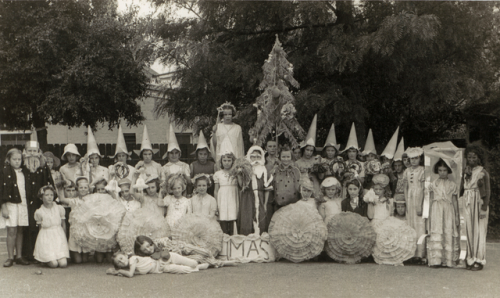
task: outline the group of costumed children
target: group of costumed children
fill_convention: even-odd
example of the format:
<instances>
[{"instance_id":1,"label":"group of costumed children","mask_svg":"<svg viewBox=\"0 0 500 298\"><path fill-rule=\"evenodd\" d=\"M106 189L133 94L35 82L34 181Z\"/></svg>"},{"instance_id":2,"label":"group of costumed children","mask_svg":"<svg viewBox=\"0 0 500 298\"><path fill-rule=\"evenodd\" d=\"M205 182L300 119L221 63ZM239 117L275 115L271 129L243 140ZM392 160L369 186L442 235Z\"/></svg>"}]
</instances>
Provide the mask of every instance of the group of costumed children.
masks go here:
<instances>
[{"instance_id":1,"label":"group of costumed children","mask_svg":"<svg viewBox=\"0 0 500 298\"><path fill-rule=\"evenodd\" d=\"M336 139L333 124L325 144L317 155L315 118L301 148L279 147L275 140L267 141L265 149L254 145L244 154L241 126L231 122L237 110L228 102L219 108L220 122L216 125L209 145L200 131L196 152L197 160L189 165L180 160L181 152L171 124L168 135L168 161L163 167L152 159L157 150L152 148L146 126L144 130L141 149L137 152L141 160L135 167L126 164L130 156L120 126L114 159L116 163L108 168L99 165L101 155L91 130L88 131L87 152L82 158L75 144L67 144L61 159L68 162L59 168L60 160L50 152L43 153L41 167L48 173L46 179L38 181L38 210L29 213L32 192L28 195L29 182L24 179L31 172L23 166L23 156L32 152L42 153L35 141L28 142L24 152L13 148L7 153L5 165L0 177L0 201L4 223L8 230L7 245L9 257L3 266L10 267L15 263L25 265L30 261L46 263L51 267L66 267L68 257L75 263L87 262L89 254L69 232L71 210L82 204L91 193L111 194L129 213L142 208L161 214L172 229L187 214L201 214L219 222L223 233L245 235L268 232L273 214L285 206L301 202L301 206L315 209L326 223L341 212L351 212L370 219L374 227L389 217L398 219L398 225L407 225L416 232L416 240L429 231L428 249L416 249L412 261L435 267L455 267L458 261L460 216L464 217L467 237L467 269L481 270L485 262L485 247L489 198L489 176L482 166L483 159L480 151L472 147L466 150L466 165L461 190L449 177L453 167L447 160L440 159L432 168L439 178L431 183L431 199L429 223L422 217L424 193L423 149L409 147L405 152L403 138L397 146L397 131L381 155L377 156L371 129L363 152L359 148L353 123L347 144L342 153ZM96 262L102 262L106 257L114 263L116 268L108 270L109 274L128 276L150 273L187 273L207 268L209 264L218 267L226 264L215 259L203 249L185 244L178 250L167 249L172 243L164 239L158 242L143 235L136 238L132 257L118 248L94 252ZM23 248L23 230L30 234L33 226L38 227L36 243L30 252ZM465 214L459 214L457 198L460 194L465 200ZM183 256L186 249L201 257L202 261Z\"/></svg>"}]
</instances>

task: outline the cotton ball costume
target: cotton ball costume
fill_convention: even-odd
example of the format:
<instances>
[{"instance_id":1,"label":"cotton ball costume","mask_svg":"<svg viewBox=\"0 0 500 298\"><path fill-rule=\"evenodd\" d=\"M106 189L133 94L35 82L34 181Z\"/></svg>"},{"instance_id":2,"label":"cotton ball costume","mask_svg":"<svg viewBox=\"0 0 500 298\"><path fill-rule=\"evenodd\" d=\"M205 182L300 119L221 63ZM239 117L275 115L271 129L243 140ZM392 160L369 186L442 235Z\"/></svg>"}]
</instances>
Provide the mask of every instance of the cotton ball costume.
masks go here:
<instances>
[{"instance_id":1,"label":"cotton ball costume","mask_svg":"<svg viewBox=\"0 0 500 298\"><path fill-rule=\"evenodd\" d=\"M277 211L272 218L269 229L271 244L278 252L279 256L296 263L304 261L318 256L323 250L325 242L327 238L327 228L317 210L308 206L308 203L303 203L301 201L285 206Z\"/></svg>"},{"instance_id":2,"label":"cotton ball costume","mask_svg":"<svg viewBox=\"0 0 500 298\"><path fill-rule=\"evenodd\" d=\"M115 200L108 194L92 194L85 197L84 202L72 210L70 217L70 223L71 225L70 232L77 245L81 247L83 251L88 251L107 252L114 249L117 243L116 239L116 235L121 225L122 219L126 212L125 208L119 201Z\"/></svg>"},{"instance_id":3,"label":"cotton ball costume","mask_svg":"<svg viewBox=\"0 0 500 298\"><path fill-rule=\"evenodd\" d=\"M181 241L199 247L207 249L215 258L222 249L222 245L223 235L222 230L218 222L203 215L197 214L187 214L180 219L172 229L172 240L177 241Z\"/></svg>"}]
</instances>

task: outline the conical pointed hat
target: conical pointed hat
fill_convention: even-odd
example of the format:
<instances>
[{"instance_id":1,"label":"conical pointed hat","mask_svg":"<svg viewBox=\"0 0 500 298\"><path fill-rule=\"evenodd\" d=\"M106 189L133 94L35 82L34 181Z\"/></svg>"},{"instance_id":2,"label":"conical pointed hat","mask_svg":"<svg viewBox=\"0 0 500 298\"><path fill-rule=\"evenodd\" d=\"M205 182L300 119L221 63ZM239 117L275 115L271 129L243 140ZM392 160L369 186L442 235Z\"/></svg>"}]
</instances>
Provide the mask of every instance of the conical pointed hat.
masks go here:
<instances>
[{"instance_id":1,"label":"conical pointed hat","mask_svg":"<svg viewBox=\"0 0 500 298\"><path fill-rule=\"evenodd\" d=\"M31 130L30 141L25 142L25 148L35 148L39 149L39 145L37 137L37 133L35 129L34 128Z\"/></svg>"},{"instance_id":2,"label":"conical pointed hat","mask_svg":"<svg viewBox=\"0 0 500 298\"><path fill-rule=\"evenodd\" d=\"M393 159L395 151L396 151L397 141L399 131L399 127L398 127L384 150L381 155L386 157L389 159Z\"/></svg>"},{"instance_id":3,"label":"conical pointed hat","mask_svg":"<svg viewBox=\"0 0 500 298\"><path fill-rule=\"evenodd\" d=\"M373 134L371 129L369 129L369 131L367 139L365 145L364 150L362 153L363 155L367 155L371 153L375 154L375 155L377 154L374 141Z\"/></svg>"},{"instance_id":4,"label":"conical pointed hat","mask_svg":"<svg viewBox=\"0 0 500 298\"><path fill-rule=\"evenodd\" d=\"M130 156L130 154L127 150L127 149L121 125L119 127L115 153L113 157L117 157L115 156L119 153L124 153Z\"/></svg>"},{"instance_id":5,"label":"conical pointed hat","mask_svg":"<svg viewBox=\"0 0 500 298\"><path fill-rule=\"evenodd\" d=\"M400 142L394 155L393 161L395 161L402 160L402 156L405 150L404 147L404 138L402 137Z\"/></svg>"},{"instance_id":6,"label":"conical pointed hat","mask_svg":"<svg viewBox=\"0 0 500 298\"><path fill-rule=\"evenodd\" d=\"M174 128L171 122L170 124L169 131L167 137L168 144L167 151L164 155L163 158L164 159L169 155L167 154L175 149L181 151L180 147L176 138Z\"/></svg>"},{"instance_id":7,"label":"conical pointed hat","mask_svg":"<svg viewBox=\"0 0 500 298\"><path fill-rule=\"evenodd\" d=\"M360 148L358 144L355 126L354 122L351 127L350 134L345 148L343 152L344 152L352 148L358 150L359 152Z\"/></svg>"},{"instance_id":8,"label":"conical pointed hat","mask_svg":"<svg viewBox=\"0 0 500 298\"><path fill-rule=\"evenodd\" d=\"M317 114L315 114L305 139L301 147L304 147L310 145L315 147L316 141L317 121Z\"/></svg>"},{"instance_id":9,"label":"conical pointed hat","mask_svg":"<svg viewBox=\"0 0 500 298\"><path fill-rule=\"evenodd\" d=\"M146 125L144 125L143 134L142 139L141 146L140 150L134 150L135 153L140 156L143 150L150 150L155 154L160 150L158 149L153 149L151 143Z\"/></svg>"},{"instance_id":10,"label":"conical pointed hat","mask_svg":"<svg viewBox=\"0 0 500 298\"><path fill-rule=\"evenodd\" d=\"M194 154L198 151L197 150L202 149L204 148L208 150L208 152L211 152L208 145L206 140L205 138L202 130L201 129L199 135L196 149L192 154Z\"/></svg>"},{"instance_id":11,"label":"conical pointed hat","mask_svg":"<svg viewBox=\"0 0 500 298\"><path fill-rule=\"evenodd\" d=\"M327 138L325 142L325 144L323 148L325 148L329 146L331 146L335 147L338 152L340 145L341 144L337 144L334 124L332 124Z\"/></svg>"},{"instance_id":12,"label":"conical pointed hat","mask_svg":"<svg viewBox=\"0 0 500 298\"><path fill-rule=\"evenodd\" d=\"M93 154L97 154L99 157L103 157L101 155L94 136L93 134L90 126L88 126L87 141L87 151L86 156L89 156Z\"/></svg>"}]
</instances>

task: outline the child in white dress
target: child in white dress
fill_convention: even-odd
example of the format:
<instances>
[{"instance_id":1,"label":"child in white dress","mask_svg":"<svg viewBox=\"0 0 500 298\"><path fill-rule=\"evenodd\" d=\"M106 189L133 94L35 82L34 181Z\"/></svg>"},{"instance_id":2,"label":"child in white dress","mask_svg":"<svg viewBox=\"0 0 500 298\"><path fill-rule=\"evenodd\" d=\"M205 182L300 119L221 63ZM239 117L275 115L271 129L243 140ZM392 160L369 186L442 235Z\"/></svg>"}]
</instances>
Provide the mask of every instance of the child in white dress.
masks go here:
<instances>
[{"instance_id":1,"label":"child in white dress","mask_svg":"<svg viewBox=\"0 0 500 298\"><path fill-rule=\"evenodd\" d=\"M49 267L54 268L58 267L65 268L67 265L67 258L69 258L69 252L68 245L64 231L65 227L65 212L64 207L54 204L55 189L49 185L41 188L38 195L43 201L43 205L36 211L34 216L37 223L41 228L36 241L34 252L34 258L42 263L47 263Z\"/></svg>"},{"instance_id":2,"label":"child in white dress","mask_svg":"<svg viewBox=\"0 0 500 298\"><path fill-rule=\"evenodd\" d=\"M393 208L394 206L392 198L387 198L386 195L388 192L388 187L390 180L388 176L384 174L377 174L372 177L373 188L365 194L363 198L366 203L368 203L368 212L367 210L368 217L371 221L372 225L375 226L384 220L393 215L394 210Z\"/></svg>"},{"instance_id":3,"label":"child in white dress","mask_svg":"<svg viewBox=\"0 0 500 298\"><path fill-rule=\"evenodd\" d=\"M195 193L190 200L192 204L192 212L196 214L201 214L207 216L212 219L216 219L217 207L217 203L214 197L213 197L206 192L211 185L211 180L209 175L205 174L198 174L191 180L195 188Z\"/></svg>"},{"instance_id":4,"label":"child in white dress","mask_svg":"<svg viewBox=\"0 0 500 298\"><path fill-rule=\"evenodd\" d=\"M322 181L321 190L324 195L324 199L326 202L322 203L319 208L319 212L323 219L326 225L329 221L333 216L342 212L341 204L342 200L341 193L342 195L342 188L340 183L335 177L329 177Z\"/></svg>"},{"instance_id":5,"label":"child in white dress","mask_svg":"<svg viewBox=\"0 0 500 298\"><path fill-rule=\"evenodd\" d=\"M225 234L232 235L235 231L234 224L237 219L239 207L239 199L238 182L236 178L230 175L230 171L233 166L236 157L231 153L227 153L220 157L220 165L221 170L218 170L214 175L215 190L214 193L217 203L219 214L218 219L222 229Z\"/></svg>"},{"instance_id":6,"label":"child in white dress","mask_svg":"<svg viewBox=\"0 0 500 298\"><path fill-rule=\"evenodd\" d=\"M172 229L178 221L180 219L186 214L192 213L192 206L191 201L182 195L185 189L187 184L184 178L183 174L180 173L171 177L168 182L169 188L169 194L162 199L160 197L158 200L158 206L163 207L167 207L167 214L166 216L167 222Z\"/></svg>"}]
</instances>

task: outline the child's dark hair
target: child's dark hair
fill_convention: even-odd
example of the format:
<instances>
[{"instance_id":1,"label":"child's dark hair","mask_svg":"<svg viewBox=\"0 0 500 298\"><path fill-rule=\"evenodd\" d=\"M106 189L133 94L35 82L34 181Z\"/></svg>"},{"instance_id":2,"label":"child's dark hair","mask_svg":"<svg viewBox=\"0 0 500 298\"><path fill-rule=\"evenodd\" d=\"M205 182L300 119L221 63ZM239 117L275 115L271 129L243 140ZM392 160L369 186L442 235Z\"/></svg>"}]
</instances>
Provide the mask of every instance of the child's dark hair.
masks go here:
<instances>
[{"instance_id":1,"label":"child's dark hair","mask_svg":"<svg viewBox=\"0 0 500 298\"><path fill-rule=\"evenodd\" d=\"M80 181L86 181L88 184L89 182L88 178L84 177L82 177L78 179L76 183L76 187L79 187Z\"/></svg>"},{"instance_id":2,"label":"child's dark hair","mask_svg":"<svg viewBox=\"0 0 500 298\"><path fill-rule=\"evenodd\" d=\"M363 202L363 194L364 190L361 183L358 179L354 178L346 182L345 188L347 189L349 185L353 185L359 188L359 192L358 197L360 202ZM347 192L347 197L350 198L349 194Z\"/></svg>"},{"instance_id":3,"label":"child's dark hair","mask_svg":"<svg viewBox=\"0 0 500 298\"><path fill-rule=\"evenodd\" d=\"M282 146L281 149L278 154L281 159L281 154L284 152L291 152L291 156L293 157L293 151L291 147L287 144L286 144Z\"/></svg>"},{"instance_id":4,"label":"child's dark hair","mask_svg":"<svg viewBox=\"0 0 500 298\"><path fill-rule=\"evenodd\" d=\"M327 158L327 154L326 151L328 150L325 150L329 147L335 148L333 149L335 150L334 159L339 153L339 152L336 147L332 146L327 146L323 148L322 153L323 154L321 154L323 158Z\"/></svg>"},{"instance_id":5,"label":"child's dark hair","mask_svg":"<svg viewBox=\"0 0 500 298\"><path fill-rule=\"evenodd\" d=\"M153 150L149 149L145 149L140 152L140 156L141 160L145 160L144 159L143 155L145 151L151 151L153 157L154 155L154 154Z\"/></svg>"},{"instance_id":6,"label":"child's dark hair","mask_svg":"<svg viewBox=\"0 0 500 298\"><path fill-rule=\"evenodd\" d=\"M146 183L147 184L152 183L154 182L156 186L156 188L157 194L160 190L160 181L157 177L156 179L151 180Z\"/></svg>"},{"instance_id":7,"label":"child's dark hair","mask_svg":"<svg viewBox=\"0 0 500 298\"><path fill-rule=\"evenodd\" d=\"M124 267L120 267L120 266L116 264L115 260L118 255L124 255L130 258L130 256L125 253L121 251L118 251L114 253L112 257L112 262L115 269L116 270L125 269L129 269L130 263L128 266Z\"/></svg>"},{"instance_id":8,"label":"child's dark hair","mask_svg":"<svg viewBox=\"0 0 500 298\"><path fill-rule=\"evenodd\" d=\"M203 148L197 149L196 150L196 156L197 160L199 157L199 153L202 151L206 151L206 152L209 157L210 153L208 149L209 148L204 147Z\"/></svg>"},{"instance_id":9,"label":"child's dark hair","mask_svg":"<svg viewBox=\"0 0 500 298\"><path fill-rule=\"evenodd\" d=\"M467 146L465 151L464 156L467 162L467 157L469 153L475 153L479 160L478 166L479 165L483 165L486 163L485 158L484 149L477 145L471 145Z\"/></svg>"},{"instance_id":10,"label":"child's dark hair","mask_svg":"<svg viewBox=\"0 0 500 298\"><path fill-rule=\"evenodd\" d=\"M433 172L436 174L438 174L438 171L439 167L445 167L447 169L448 173L448 174L452 174L452 170L448 165L443 159L439 159L437 163L435 164L433 168Z\"/></svg>"},{"instance_id":11,"label":"child's dark hair","mask_svg":"<svg viewBox=\"0 0 500 298\"><path fill-rule=\"evenodd\" d=\"M403 170L403 172L406 168L404 164L403 160L396 160L398 161L393 161L391 165L392 170L395 172L395 166L396 162L400 162L402 164Z\"/></svg>"},{"instance_id":12,"label":"child's dark hair","mask_svg":"<svg viewBox=\"0 0 500 298\"><path fill-rule=\"evenodd\" d=\"M230 157L232 160L232 164L233 166L236 159L235 155L232 153L227 153L229 154L225 154L221 156L220 161L220 165L221 169L224 169L222 162L222 159L225 157Z\"/></svg>"},{"instance_id":13,"label":"child's dark hair","mask_svg":"<svg viewBox=\"0 0 500 298\"><path fill-rule=\"evenodd\" d=\"M95 188L94 186L94 191L92 192L96 193L97 191L97 185L100 184L104 184L105 188L106 187L108 183L107 182L105 178L102 178L100 179L94 184Z\"/></svg>"},{"instance_id":14,"label":"child's dark hair","mask_svg":"<svg viewBox=\"0 0 500 298\"><path fill-rule=\"evenodd\" d=\"M146 236L142 235L138 236L137 236L135 241L134 244L134 254L138 256L145 257L149 256L151 255L147 255L141 251L141 246L145 243L143 242L147 242L155 247L155 252L159 250L159 249L154 243L152 239Z\"/></svg>"},{"instance_id":15,"label":"child's dark hair","mask_svg":"<svg viewBox=\"0 0 500 298\"><path fill-rule=\"evenodd\" d=\"M7 165L10 165L10 159L12 156L12 155L16 154L16 153L21 155L21 161L23 157L22 151L16 148L13 148L9 150L6 155L5 162L3 162Z\"/></svg>"},{"instance_id":16,"label":"child's dark hair","mask_svg":"<svg viewBox=\"0 0 500 298\"><path fill-rule=\"evenodd\" d=\"M307 145L301 148L301 153L303 157L304 155L305 149L308 147L312 147L313 149L313 157L316 152L316 150L315 146L309 145Z\"/></svg>"}]
</instances>

